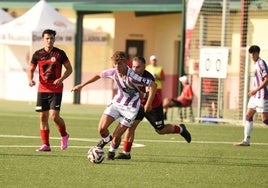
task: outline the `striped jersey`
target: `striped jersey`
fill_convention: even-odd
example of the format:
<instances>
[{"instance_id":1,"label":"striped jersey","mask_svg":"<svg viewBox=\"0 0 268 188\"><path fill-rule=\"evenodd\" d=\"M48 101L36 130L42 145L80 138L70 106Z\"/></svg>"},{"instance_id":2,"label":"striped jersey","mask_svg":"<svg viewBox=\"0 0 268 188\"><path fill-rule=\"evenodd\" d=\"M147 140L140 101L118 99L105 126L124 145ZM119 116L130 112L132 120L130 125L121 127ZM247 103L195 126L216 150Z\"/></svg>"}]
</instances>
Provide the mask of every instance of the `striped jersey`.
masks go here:
<instances>
[{"instance_id":1,"label":"striped jersey","mask_svg":"<svg viewBox=\"0 0 268 188\"><path fill-rule=\"evenodd\" d=\"M254 82L254 86L255 88L260 86L264 79L264 77L268 76L268 68L266 62L262 59L260 58L255 62L254 67L254 75L255 73ZM256 98L268 100L268 85L266 85L266 86L257 92L254 96Z\"/></svg>"},{"instance_id":2,"label":"striped jersey","mask_svg":"<svg viewBox=\"0 0 268 188\"><path fill-rule=\"evenodd\" d=\"M148 86L151 84L152 80L140 76L131 69L131 68L127 67L127 72L126 76L122 77L119 74L116 68L109 69L105 70L100 73L100 77L113 79L117 86L117 94L114 96L113 101L124 106L130 106L135 108L139 107L140 103L140 97L139 86Z\"/></svg>"}]
</instances>

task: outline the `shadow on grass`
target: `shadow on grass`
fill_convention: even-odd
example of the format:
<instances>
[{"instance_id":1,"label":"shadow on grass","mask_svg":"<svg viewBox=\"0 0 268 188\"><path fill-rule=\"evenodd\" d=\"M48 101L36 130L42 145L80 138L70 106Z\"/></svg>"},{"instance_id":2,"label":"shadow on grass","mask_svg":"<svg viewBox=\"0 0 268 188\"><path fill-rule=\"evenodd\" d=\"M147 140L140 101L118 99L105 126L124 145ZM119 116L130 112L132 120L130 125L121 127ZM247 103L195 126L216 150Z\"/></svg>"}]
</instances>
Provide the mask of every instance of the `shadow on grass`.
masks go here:
<instances>
[{"instance_id":1,"label":"shadow on grass","mask_svg":"<svg viewBox=\"0 0 268 188\"><path fill-rule=\"evenodd\" d=\"M258 158L253 158L249 159L243 158L233 158L214 156L216 157L210 157L200 156L202 157L196 156L184 156L164 155L154 155L153 157L150 155L143 155L141 156L137 155L137 156L134 160L135 162L142 163L155 163L160 164L158 163L165 164L175 164L196 165L203 165L228 166L247 167L251 167L268 168L268 162L264 163L265 160ZM170 158L170 160L166 159Z\"/></svg>"}]
</instances>

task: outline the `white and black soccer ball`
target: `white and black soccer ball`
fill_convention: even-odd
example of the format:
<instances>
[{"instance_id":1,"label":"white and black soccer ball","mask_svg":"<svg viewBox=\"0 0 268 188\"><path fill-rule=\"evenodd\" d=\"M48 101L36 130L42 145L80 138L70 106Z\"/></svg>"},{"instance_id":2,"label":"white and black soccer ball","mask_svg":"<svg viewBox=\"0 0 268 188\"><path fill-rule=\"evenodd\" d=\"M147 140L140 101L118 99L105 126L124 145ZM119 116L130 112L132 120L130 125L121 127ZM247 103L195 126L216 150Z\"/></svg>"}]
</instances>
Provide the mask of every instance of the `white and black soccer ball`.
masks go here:
<instances>
[{"instance_id":1,"label":"white and black soccer ball","mask_svg":"<svg viewBox=\"0 0 268 188\"><path fill-rule=\"evenodd\" d=\"M104 159L105 157L105 153L102 148L101 148L97 146L94 146L90 148L88 152L88 156L87 157L89 161L97 164L101 163Z\"/></svg>"}]
</instances>

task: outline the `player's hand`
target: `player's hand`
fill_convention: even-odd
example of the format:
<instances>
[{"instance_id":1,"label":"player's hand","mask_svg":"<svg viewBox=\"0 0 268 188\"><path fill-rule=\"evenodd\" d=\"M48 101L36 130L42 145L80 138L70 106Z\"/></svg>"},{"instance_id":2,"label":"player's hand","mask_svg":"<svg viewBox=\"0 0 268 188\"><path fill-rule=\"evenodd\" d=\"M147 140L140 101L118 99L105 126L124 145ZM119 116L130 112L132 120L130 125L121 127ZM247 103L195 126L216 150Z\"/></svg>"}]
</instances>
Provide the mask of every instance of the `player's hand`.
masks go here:
<instances>
[{"instance_id":1,"label":"player's hand","mask_svg":"<svg viewBox=\"0 0 268 188\"><path fill-rule=\"evenodd\" d=\"M54 85L59 86L63 84L63 80L61 79L56 79L53 83Z\"/></svg>"},{"instance_id":2,"label":"player's hand","mask_svg":"<svg viewBox=\"0 0 268 188\"><path fill-rule=\"evenodd\" d=\"M81 90L83 86L80 84L75 86L74 86L71 91L71 92L74 91L80 91Z\"/></svg>"},{"instance_id":3,"label":"player's hand","mask_svg":"<svg viewBox=\"0 0 268 188\"><path fill-rule=\"evenodd\" d=\"M30 88L31 87L35 85L37 83L33 80L32 79L29 83Z\"/></svg>"},{"instance_id":4,"label":"player's hand","mask_svg":"<svg viewBox=\"0 0 268 188\"><path fill-rule=\"evenodd\" d=\"M257 90L252 90L248 92L248 95L251 96L255 95L257 92Z\"/></svg>"},{"instance_id":5,"label":"player's hand","mask_svg":"<svg viewBox=\"0 0 268 188\"><path fill-rule=\"evenodd\" d=\"M145 104L144 109L145 112L148 112L152 110L152 109L151 105L149 105Z\"/></svg>"}]
</instances>

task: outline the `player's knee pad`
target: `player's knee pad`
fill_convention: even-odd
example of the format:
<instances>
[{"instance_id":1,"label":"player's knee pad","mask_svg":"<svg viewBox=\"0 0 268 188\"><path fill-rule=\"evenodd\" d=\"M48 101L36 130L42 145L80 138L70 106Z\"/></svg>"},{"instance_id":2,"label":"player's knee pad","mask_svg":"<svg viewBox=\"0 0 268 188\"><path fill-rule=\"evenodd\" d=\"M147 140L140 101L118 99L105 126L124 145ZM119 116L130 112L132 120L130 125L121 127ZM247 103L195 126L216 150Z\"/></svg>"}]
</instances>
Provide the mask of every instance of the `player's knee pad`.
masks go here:
<instances>
[{"instance_id":1,"label":"player's knee pad","mask_svg":"<svg viewBox=\"0 0 268 188\"><path fill-rule=\"evenodd\" d=\"M266 125L268 125L268 119L264 119L266 120L263 120L263 123Z\"/></svg>"},{"instance_id":2,"label":"player's knee pad","mask_svg":"<svg viewBox=\"0 0 268 188\"><path fill-rule=\"evenodd\" d=\"M253 116L246 115L246 119L245 117L246 121L253 121Z\"/></svg>"}]
</instances>

